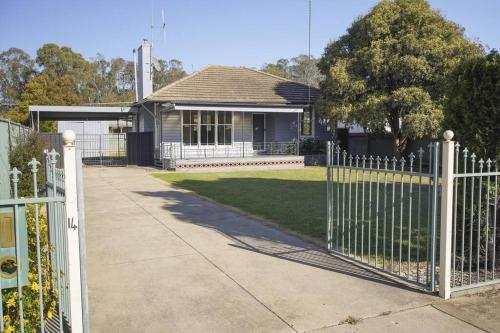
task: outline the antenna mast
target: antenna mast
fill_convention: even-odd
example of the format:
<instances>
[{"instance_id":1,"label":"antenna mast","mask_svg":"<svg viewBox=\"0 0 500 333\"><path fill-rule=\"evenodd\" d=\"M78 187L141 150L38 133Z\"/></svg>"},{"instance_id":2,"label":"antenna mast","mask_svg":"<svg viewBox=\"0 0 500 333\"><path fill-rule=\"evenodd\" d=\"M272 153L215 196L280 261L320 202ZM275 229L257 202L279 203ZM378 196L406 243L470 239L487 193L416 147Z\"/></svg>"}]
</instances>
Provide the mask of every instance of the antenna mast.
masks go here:
<instances>
[{"instance_id":1,"label":"antenna mast","mask_svg":"<svg viewBox=\"0 0 500 333\"><path fill-rule=\"evenodd\" d=\"M311 20L312 4L312 0L309 0L309 15L308 36L308 60L307 73L308 93L308 104L310 108L311 92L310 72L311 66Z\"/></svg>"}]
</instances>

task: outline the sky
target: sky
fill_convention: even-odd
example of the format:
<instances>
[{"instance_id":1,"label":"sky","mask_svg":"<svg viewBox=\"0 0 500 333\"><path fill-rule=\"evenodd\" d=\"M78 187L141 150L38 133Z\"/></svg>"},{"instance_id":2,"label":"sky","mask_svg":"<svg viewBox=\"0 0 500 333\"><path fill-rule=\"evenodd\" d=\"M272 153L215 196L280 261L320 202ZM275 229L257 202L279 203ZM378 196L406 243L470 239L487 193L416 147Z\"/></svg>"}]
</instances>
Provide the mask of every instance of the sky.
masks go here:
<instances>
[{"instance_id":1,"label":"sky","mask_svg":"<svg viewBox=\"0 0 500 333\"><path fill-rule=\"evenodd\" d=\"M186 70L191 72L209 64L238 65L259 68L266 63L272 63L281 58L288 58L308 53L308 0L79 0L0 0L0 52L12 47L21 48L34 57L39 46L50 42L67 46L89 58L101 53L107 58L121 57L132 60L132 49L139 46L143 38L151 39L151 21L153 16L154 25L161 25L161 12L164 8L166 26L166 37L164 41L161 29L153 29L154 56L163 59L178 59L182 61ZM500 0L430 0L432 7L440 10L445 17L463 26L467 37L480 42L491 48L500 49L500 32L498 18L500 11ZM368 12L377 1L373 0L312 0L311 54L315 57L321 56L326 45L344 34L355 18Z\"/></svg>"}]
</instances>

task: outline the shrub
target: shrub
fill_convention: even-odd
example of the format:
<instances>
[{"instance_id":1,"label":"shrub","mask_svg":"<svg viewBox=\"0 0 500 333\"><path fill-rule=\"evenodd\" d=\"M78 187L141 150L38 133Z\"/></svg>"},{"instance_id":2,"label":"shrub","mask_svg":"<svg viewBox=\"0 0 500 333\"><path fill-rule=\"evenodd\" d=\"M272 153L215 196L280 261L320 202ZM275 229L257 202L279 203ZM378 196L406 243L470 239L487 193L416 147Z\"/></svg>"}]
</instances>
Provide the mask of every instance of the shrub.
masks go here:
<instances>
[{"instance_id":1,"label":"shrub","mask_svg":"<svg viewBox=\"0 0 500 333\"><path fill-rule=\"evenodd\" d=\"M11 168L15 167L22 172L18 185L18 197L33 197L33 182L31 168L28 164L35 157L41 164L39 165L38 182L38 187L39 189L43 188L44 180L44 156L43 152L46 147L40 136L35 132L33 132L24 136L19 136L9 154L9 161Z\"/></svg>"},{"instance_id":2,"label":"shrub","mask_svg":"<svg viewBox=\"0 0 500 333\"><path fill-rule=\"evenodd\" d=\"M40 323L39 298L39 288L42 288L44 307L44 316L45 320L49 320L56 309L57 303L57 291L52 289L56 284L49 259L49 253L51 249L48 238L47 216L42 210L39 215L40 242L42 281L42 287L38 283L38 271L36 251L36 230L35 207L30 205L26 211L28 234L28 258L29 262L28 285L22 288L25 332L38 332ZM20 332L19 308L17 287L16 288L4 289L2 295L2 303L4 310L4 322L5 326L4 333Z\"/></svg>"}]
</instances>

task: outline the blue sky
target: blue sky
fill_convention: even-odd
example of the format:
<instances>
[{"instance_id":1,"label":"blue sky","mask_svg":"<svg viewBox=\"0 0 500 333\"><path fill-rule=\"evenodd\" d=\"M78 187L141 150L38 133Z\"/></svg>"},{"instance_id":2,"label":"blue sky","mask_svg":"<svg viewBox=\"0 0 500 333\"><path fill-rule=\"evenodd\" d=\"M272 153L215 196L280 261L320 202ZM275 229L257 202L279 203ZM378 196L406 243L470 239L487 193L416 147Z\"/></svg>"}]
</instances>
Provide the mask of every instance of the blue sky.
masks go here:
<instances>
[{"instance_id":1,"label":"blue sky","mask_svg":"<svg viewBox=\"0 0 500 333\"><path fill-rule=\"evenodd\" d=\"M187 71L195 70L208 64L240 65L257 67L284 57L288 58L307 52L307 0L148 0L142 1L116 0L0 0L0 51L13 47L19 47L33 55L42 44L49 42L69 46L89 59L98 52L109 58L116 57L131 58L133 48L138 46L143 38L149 38L152 8L155 12L154 19L159 24L161 20L161 7L165 10L167 32L165 44L159 30L155 31L154 52L156 57L167 59L176 58L182 61ZM466 29L466 35L487 45L491 48L500 48L500 32L498 18L500 11L500 0L430 0L431 5L442 12L448 18L458 23ZM321 55L328 42L342 35L356 17L367 13L377 0L313 0L312 54L317 57Z\"/></svg>"}]
</instances>

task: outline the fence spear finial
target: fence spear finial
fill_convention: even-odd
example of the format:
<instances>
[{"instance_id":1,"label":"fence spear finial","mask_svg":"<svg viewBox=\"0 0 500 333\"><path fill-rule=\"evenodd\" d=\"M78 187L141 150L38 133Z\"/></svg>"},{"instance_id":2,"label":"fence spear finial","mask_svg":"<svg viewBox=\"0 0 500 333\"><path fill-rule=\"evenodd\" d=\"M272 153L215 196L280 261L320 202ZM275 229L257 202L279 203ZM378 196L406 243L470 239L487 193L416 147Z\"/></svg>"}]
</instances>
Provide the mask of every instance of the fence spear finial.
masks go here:
<instances>
[{"instance_id":1,"label":"fence spear finial","mask_svg":"<svg viewBox=\"0 0 500 333\"><path fill-rule=\"evenodd\" d=\"M38 169L38 165L42 164L40 162L36 160L37 159L33 157L31 161L29 162L28 163L29 166L31 166L31 172L33 173L37 173Z\"/></svg>"}]
</instances>

